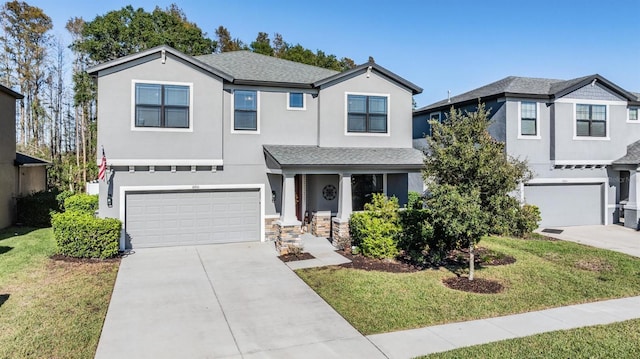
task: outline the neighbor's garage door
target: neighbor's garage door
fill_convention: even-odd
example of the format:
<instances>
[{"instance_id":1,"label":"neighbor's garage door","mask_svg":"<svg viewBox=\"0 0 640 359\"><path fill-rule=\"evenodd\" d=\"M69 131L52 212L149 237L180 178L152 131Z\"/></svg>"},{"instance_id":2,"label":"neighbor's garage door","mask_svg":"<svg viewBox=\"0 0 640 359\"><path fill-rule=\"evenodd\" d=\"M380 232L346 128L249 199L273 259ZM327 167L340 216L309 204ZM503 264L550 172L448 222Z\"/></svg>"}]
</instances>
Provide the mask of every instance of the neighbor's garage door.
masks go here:
<instances>
[{"instance_id":1,"label":"neighbor's garage door","mask_svg":"<svg viewBox=\"0 0 640 359\"><path fill-rule=\"evenodd\" d=\"M208 191L174 192L130 193L126 194L126 216L127 248L204 244L251 241L260 241L260 229L259 190L253 191Z\"/></svg>"},{"instance_id":2,"label":"neighbor's garage door","mask_svg":"<svg viewBox=\"0 0 640 359\"><path fill-rule=\"evenodd\" d=\"M540 208L542 219L540 223L540 227L590 225L603 224L603 205L602 184L577 184L573 185L561 184L556 185L529 185L525 186L525 199L526 203L533 204Z\"/></svg>"}]
</instances>

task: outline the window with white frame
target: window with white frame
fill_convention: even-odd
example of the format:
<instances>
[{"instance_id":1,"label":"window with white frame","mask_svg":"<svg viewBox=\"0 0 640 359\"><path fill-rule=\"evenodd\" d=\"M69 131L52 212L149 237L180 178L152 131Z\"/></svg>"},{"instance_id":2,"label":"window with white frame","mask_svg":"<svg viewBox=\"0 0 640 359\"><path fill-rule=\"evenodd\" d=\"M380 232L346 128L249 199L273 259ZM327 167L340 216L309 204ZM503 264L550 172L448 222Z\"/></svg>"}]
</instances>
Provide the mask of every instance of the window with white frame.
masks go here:
<instances>
[{"instance_id":1,"label":"window with white frame","mask_svg":"<svg viewBox=\"0 0 640 359\"><path fill-rule=\"evenodd\" d=\"M385 96L360 95L350 94L347 97L347 131L354 133L387 133L388 125L387 121L388 119L388 98Z\"/></svg>"},{"instance_id":2,"label":"window with white frame","mask_svg":"<svg viewBox=\"0 0 640 359\"><path fill-rule=\"evenodd\" d=\"M249 90L234 90L234 120L233 129L236 131L257 131L258 127L258 114L257 91Z\"/></svg>"},{"instance_id":3,"label":"window with white frame","mask_svg":"<svg viewBox=\"0 0 640 359\"><path fill-rule=\"evenodd\" d=\"M436 121L440 122L441 118L441 113L439 112L432 112L434 113L430 113L429 117L429 121Z\"/></svg>"},{"instance_id":4,"label":"window with white frame","mask_svg":"<svg viewBox=\"0 0 640 359\"><path fill-rule=\"evenodd\" d=\"M576 104L576 135L586 137L606 137L606 126L607 116L606 105Z\"/></svg>"},{"instance_id":5,"label":"window with white frame","mask_svg":"<svg viewBox=\"0 0 640 359\"><path fill-rule=\"evenodd\" d=\"M537 106L536 102L526 102L521 102L520 119L520 135L525 136L538 136L537 121Z\"/></svg>"},{"instance_id":6,"label":"window with white frame","mask_svg":"<svg viewBox=\"0 0 640 359\"><path fill-rule=\"evenodd\" d=\"M304 93L296 92L290 92L288 95L288 104L287 108L290 109L302 110L305 109L304 97Z\"/></svg>"},{"instance_id":7,"label":"window with white frame","mask_svg":"<svg viewBox=\"0 0 640 359\"><path fill-rule=\"evenodd\" d=\"M628 121L637 122L639 122L639 113L640 108L638 107L630 107L628 110Z\"/></svg>"},{"instance_id":8,"label":"window with white frame","mask_svg":"<svg viewBox=\"0 0 640 359\"><path fill-rule=\"evenodd\" d=\"M189 128L190 86L144 83L135 83L135 127L166 128Z\"/></svg>"}]
</instances>

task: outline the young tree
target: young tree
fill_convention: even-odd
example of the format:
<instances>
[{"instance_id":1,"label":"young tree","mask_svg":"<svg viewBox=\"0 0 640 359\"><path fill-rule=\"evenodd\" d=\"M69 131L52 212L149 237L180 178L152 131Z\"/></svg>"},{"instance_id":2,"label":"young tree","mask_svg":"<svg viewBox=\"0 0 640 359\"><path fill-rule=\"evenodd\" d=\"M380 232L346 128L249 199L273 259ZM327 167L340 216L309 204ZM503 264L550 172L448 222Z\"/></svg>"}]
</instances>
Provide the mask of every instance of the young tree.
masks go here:
<instances>
[{"instance_id":1,"label":"young tree","mask_svg":"<svg viewBox=\"0 0 640 359\"><path fill-rule=\"evenodd\" d=\"M268 34L263 32L259 32L255 41L250 44L250 47L253 52L269 56L274 56L274 50L271 45L270 40Z\"/></svg>"},{"instance_id":2,"label":"young tree","mask_svg":"<svg viewBox=\"0 0 640 359\"><path fill-rule=\"evenodd\" d=\"M493 232L492 225L494 218L503 216L506 204L511 204L509 211L522 211L519 203L508 195L516 190L519 184L531 178L531 174L526 162L508 156L505 152L505 145L492 137L488 130L490 124L488 112L480 102L476 112L463 112L452 108L444 122L431 121L432 135L428 140L429 148L426 152L425 166L423 175L428 184L431 195L428 203L434 214L434 221L441 222L442 226L435 226L437 235L443 235L449 240L452 247L457 248L468 245L472 259L474 246L483 235ZM498 202L503 206L495 206ZM474 265L471 258L470 266Z\"/></svg>"},{"instance_id":3,"label":"young tree","mask_svg":"<svg viewBox=\"0 0 640 359\"><path fill-rule=\"evenodd\" d=\"M223 26L219 26L216 30L216 35L218 39L217 44L217 52L226 52L242 50L248 50L247 46L238 38L232 38L230 33L228 29Z\"/></svg>"}]
</instances>

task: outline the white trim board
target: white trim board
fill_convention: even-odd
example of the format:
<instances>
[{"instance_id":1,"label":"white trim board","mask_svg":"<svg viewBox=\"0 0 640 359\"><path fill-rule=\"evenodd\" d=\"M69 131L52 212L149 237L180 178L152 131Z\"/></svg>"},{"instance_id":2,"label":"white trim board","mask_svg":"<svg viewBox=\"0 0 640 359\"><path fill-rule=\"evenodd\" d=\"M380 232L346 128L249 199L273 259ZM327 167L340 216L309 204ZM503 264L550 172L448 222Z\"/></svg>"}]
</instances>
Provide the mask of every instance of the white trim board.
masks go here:
<instances>
[{"instance_id":1,"label":"white trim board","mask_svg":"<svg viewBox=\"0 0 640 359\"><path fill-rule=\"evenodd\" d=\"M189 159L107 159L107 165L112 166L223 166L223 159L203 159L199 160Z\"/></svg>"},{"instance_id":2,"label":"white trim board","mask_svg":"<svg viewBox=\"0 0 640 359\"><path fill-rule=\"evenodd\" d=\"M227 185L168 185L148 186L144 185L140 186L120 186L119 191L119 218L123 225L120 238L120 250L124 251L126 240L125 236L126 230L126 196L127 192L150 192L177 191L184 190L182 191L215 190L226 190L234 189L259 190L260 194L260 241L265 243L265 184L229 184Z\"/></svg>"}]
</instances>

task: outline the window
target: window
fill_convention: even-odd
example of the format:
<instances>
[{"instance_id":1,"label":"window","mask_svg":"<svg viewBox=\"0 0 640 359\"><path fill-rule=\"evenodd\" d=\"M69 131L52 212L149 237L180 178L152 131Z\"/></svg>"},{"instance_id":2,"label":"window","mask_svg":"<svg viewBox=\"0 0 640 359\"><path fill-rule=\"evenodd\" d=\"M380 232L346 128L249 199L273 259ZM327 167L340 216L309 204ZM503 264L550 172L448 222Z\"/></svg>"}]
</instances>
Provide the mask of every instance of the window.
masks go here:
<instances>
[{"instance_id":1,"label":"window","mask_svg":"<svg viewBox=\"0 0 640 359\"><path fill-rule=\"evenodd\" d=\"M640 108L636 107L630 107L628 110L628 121L634 122L638 122L639 118L639 116Z\"/></svg>"},{"instance_id":2,"label":"window","mask_svg":"<svg viewBox=\"0 0 640 359\"><path fill-rule=\"evenodd\" d=\"M434 113L430 113L429 117L429 121L436 121L440 122L441 116L440 117L440 112L432 112Z\"/></svg>"},{"instance_id":3,"label":"window","mask_svg":"<svg viewBox=\"0 0 640 359\"><path fill-rule=\"evenodd\" d=\"M383 193L384 189L383 183L384 177L382 174L364 174L360 175L352 175L352 209L355 211L360 211L364 209L364 205L371 202L374 193Z\"/></svg>"},{"instance_id":4,"label":"window","mask_svg":"<svg viewBox=\"0 0 640 359\"><path fill-rule=\"evenodd\" d=\"M135 83L135 127L174 128L189 128L189 116L190 90L189 86Z\"/></svg>"},{"instance_id":5,"label":"window","mask_svg":"<svg viewBox=\"0 0 640 359\"><path fill-rule=\"evenodd\" d=\"M576 136L605 137L606 135L606 105L596 105L576 104Z\"/></svg>"},{"instance_id":6,"label":"window","mask_svg":"<svg viewBox=\"0 0 640 359\"><path fill-rule=\"evenodd\" d=\"M290 92L288 98L288 104L287 109L301 110L305 109L304 98L304 94L302 93L298 93Z\"/></svg>"},{"instance_id":7,"label":"window","mask_svg":"<svg viewBox=\"0 0 640 359\"><path fill-rule=\"evenodd\" d=\"M537 136L537 104L534 102L521 102L521 113L520 134L523 136Z\"/></svg>"},{"instance_id":8,"label":"window","mask_svg":"<svg viewBox=\"0 0 640 359\"><path fill-rule=\"evenodd\" d=\"M379 96L355 95L347 95L347 132L374 133L387 133L387 97Z\"/></svg>"},{"instance_id":9,"label":"window","mask_svg":"<svg viewBox=\"0 0 640 359\"><path fill-rule=\"evenodd\" d=\"M257 91L241 90L236 90L234 93L234 130L239 131L257 131L258 127L257 104Z\"/></svg>"}]
</instances>

